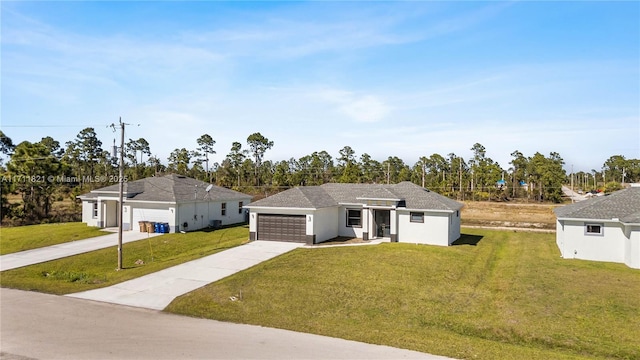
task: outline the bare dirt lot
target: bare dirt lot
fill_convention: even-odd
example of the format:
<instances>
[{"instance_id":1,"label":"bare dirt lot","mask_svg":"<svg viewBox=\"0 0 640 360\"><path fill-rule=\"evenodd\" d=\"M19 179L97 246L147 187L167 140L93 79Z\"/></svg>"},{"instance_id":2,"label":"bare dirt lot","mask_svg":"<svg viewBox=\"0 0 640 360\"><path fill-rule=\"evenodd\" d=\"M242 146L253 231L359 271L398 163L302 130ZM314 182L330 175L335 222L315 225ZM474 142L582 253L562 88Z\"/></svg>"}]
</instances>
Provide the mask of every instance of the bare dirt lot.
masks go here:
<instances>
[{"instance_id":1,"label":"bare dirt lot","mask_svg":"<svg viewBox=\"0 0 640 360\"><path fill-rule=\"evenodd\" d=\"M462 210L461 214L463 226L478 226L518 228L539 229L546 229L551 230L555 229L555 216L553 212L554 208L561 205L547 204L513 203L480 202L464 201L465 205Z\"/></svg>"}]
</instances>

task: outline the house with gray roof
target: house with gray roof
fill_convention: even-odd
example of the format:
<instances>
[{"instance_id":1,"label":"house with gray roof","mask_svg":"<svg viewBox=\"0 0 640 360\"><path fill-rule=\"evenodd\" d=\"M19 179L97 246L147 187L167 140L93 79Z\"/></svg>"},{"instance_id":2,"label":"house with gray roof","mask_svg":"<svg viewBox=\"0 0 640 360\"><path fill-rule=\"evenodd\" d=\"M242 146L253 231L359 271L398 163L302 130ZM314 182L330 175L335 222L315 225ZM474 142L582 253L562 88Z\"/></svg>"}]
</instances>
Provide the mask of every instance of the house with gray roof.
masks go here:
<instances>
[{"instance_id":1,"label":"house with gray roof","mask_svg":"<svg viewBox=\"0 0 640 360\"><path fill-rule=\"evenodd\" d=\"M181 175L171 174L166 176L152 177L124 183L123 210L123 230L141 231L139 224L143 222L158 222L168 224L170 232L187 231L205 228L213 225L217 226L245 222L245 216L243 206L251 202L252 196ZM82 221L91 226L96 226L101 228L118 226L118 218L117 209L119 190L119 185L115 184L95 190L77 197L82 200Z\"/></svg>"},{"instance_id":2,"label":"house with gray roof","mask_svg":"<svg viewBox=\"0 0 640 360\"><path fill-rule=\"evenodd\" d=\"M596 197L586 200L554 209L557 218L556 229L556 241L563 258L570 258L623 263L632 268L640 269L640 184L634 184L632 187L603 196Z\"/></svg>"},{"instance_id":3,"label":"house with gray roof","mask_svg":"<svg viewBox=\"0 0 640 360\"><path fill-rule=\"evenodd\" d=\"M406 242L448 246L460 237L460 210L463 204L409 182L402 182L397 184L358 184L330 183L319 186L303 186L290 189L257 201L246 206L249 210L250 240L263 240L303 242L310 244L320 243L338 237L356 237L364 240L379 239L395 242Z\"/></svg>"}]
</instances>

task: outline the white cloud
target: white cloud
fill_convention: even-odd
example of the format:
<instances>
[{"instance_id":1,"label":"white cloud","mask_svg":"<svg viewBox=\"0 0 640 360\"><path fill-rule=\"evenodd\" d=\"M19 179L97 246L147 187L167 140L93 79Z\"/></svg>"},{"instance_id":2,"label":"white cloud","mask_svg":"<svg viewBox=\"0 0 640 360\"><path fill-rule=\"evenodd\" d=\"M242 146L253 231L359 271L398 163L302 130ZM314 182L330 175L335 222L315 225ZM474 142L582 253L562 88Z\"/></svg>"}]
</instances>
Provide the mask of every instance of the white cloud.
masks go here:
<instances>
[{"instance_id":1,"label":"white cloud","mask_svg":"<svg viewBox=\"0 0 640 360\"><path fill-rule=\"evenodd\" d=\"M310 98L333 105L335 110L349 119L358 122L363 122L367 123L378 122L386 118L390 113L392 109L380 96L368 94L359 94L349 91L337 89L324 89L319 91L312 91L308 94Z\"/></svg>"},{"instance_id":2,"label":"white cloud","mask_svg":"<svg viewBox=\"0 0 640 360\"><path fill-rule=\"evenodd\" d=\"M390 108L380 99L371 95L364 95L366 96L357 97L353 99L345 105L341 106L341 110L346 114L355 120L361 122L377 122L385 118L390 113Z\"/></svg>"}]
</instances>

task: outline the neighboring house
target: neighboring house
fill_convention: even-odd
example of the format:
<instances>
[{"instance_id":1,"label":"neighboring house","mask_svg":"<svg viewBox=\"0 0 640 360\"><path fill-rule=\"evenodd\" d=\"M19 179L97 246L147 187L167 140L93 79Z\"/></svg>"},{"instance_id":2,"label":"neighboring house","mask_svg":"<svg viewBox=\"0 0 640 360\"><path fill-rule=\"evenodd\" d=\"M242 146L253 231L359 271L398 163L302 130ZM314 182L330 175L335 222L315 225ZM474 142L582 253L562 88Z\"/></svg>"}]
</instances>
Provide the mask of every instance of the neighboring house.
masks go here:
<instances>
[{"instance_id":1,"label":"neighboring house","mask_svg":"<svg viewBox=\"0 0 640 360\"><path fill-rule=\"evenodd\" d=\"M252 196L210 184L191 178L179 175L172 174L160 177L151 177L125 183L123 201L123 230L140 231L139 222L143 221L169 223L170 232L187 231L195 230L215 225L224 225L245 222L245 217L243 206L251 201ZM118 226L117 210L119 186L118 184L94 190L77 198L82 199L82 221L90 226L105 227L113 227Z\"/></svg>"},{"instance_id":2,"label":"neighboring house","mask_svg":"<svg viewBox=\"0 0 640 360\"><path fill-rule=\"evenodd\" d=\"M569 205L559 207L554 210L557 217L556 241L563 258L570 258L623 263L632 268L640 269L640 184L603 196L596 197Z\"/></svg>"},{"instance_id":3,"label":"neighboring house","mask_svg":"<svg viewBox=\"0 0 640 360\"><path fill-rule=\"evenodd\" d=\"M448 246L460 237L460 211L462 204L409 182L403 182L393 185L371 184L347 184L331 183L318 186L306 186L293 188L252 203L245 207L250 210L250 240L266 240L300 242L311 244L318 243L341 236L362 238L363 240L378 239L386 239L392 242L406 242Z\"/></svg>"}]
</instances>

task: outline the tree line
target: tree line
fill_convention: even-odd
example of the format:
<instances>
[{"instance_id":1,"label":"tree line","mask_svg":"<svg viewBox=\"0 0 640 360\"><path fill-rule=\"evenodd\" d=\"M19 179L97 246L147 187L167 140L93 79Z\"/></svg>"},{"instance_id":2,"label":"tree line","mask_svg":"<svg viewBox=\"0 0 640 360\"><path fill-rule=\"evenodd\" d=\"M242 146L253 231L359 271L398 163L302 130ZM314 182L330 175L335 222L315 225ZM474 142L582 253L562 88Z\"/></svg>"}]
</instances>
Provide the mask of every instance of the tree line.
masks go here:
<instances>
[{"instance_id":1,"label":"tree line","mask_svg":"<svg viewBox=\"0 0 640 360\"><path fill-rule=\"evenodd\" d=\"M466 159L455 154L422 156L411 166L395 155L379 162L366 153L357 156L351 146L344 146L335 158L324 150L300 157L277 161L264 160L265 154L275 143L258 132L248 136L245 143L234 142L221 162L212 162L216 141L207 133L194 140L194 149L176 148L171 152L165 162L153 155L148 141L143 138L127 140L123 149L125 178L129 181L170 173L177 173L254 195L268 195L298 185L319 185L330 182L357 183L394 183L409 181L458 200L493 200L526 199L532 201L562 202L562 184L573 184L576 190L589 191L599 190L610 191L620 188L620 183L640 182L640 160L615 155L606 160L601 169L569 174L563 169L564 161L558 153L526 155L517 150L512 152L509 166L505 168L487 156L485 147L477 142L470 149L473 155ZM48 219L54 221L78 220L80 211L76 196L97 188L112 185L118 174L118 155L105 149L92 127L80 131L74 139L62 144L48 135L35 143L24 141L17 144L0 130L0 152L9 159L6 163L0 158L0 176L2 180L1 218L16 223L33 223ZM52 213L52 203L66 200L70 208ZM21 201L9 201L9 195L19 196Z\"/></svg>"}]
</instances>

